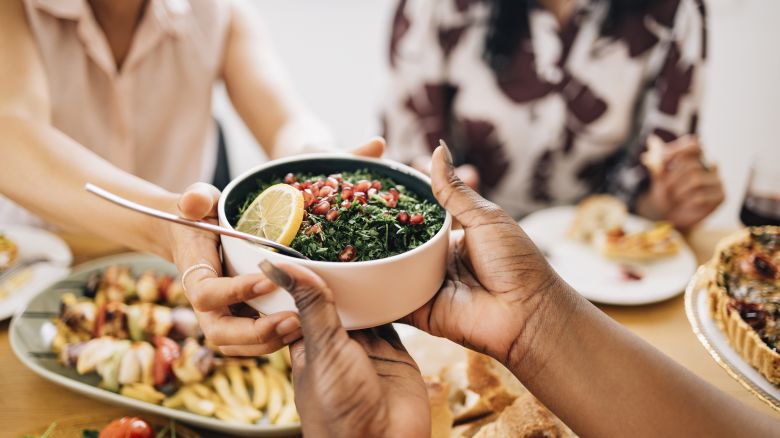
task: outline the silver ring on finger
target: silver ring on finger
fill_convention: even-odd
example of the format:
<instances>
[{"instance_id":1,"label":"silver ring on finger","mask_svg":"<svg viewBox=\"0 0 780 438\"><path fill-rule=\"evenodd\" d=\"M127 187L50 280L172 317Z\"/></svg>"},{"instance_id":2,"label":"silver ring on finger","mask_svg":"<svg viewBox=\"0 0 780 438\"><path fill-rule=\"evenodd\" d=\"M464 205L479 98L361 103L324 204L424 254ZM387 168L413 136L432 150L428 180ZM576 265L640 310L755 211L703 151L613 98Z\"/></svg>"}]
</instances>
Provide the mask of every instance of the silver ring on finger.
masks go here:
<instances>
[{"instance_id":1,"label":"silver ring on finger","mask_svg":"<svg viewBox=\"0 0 780 438\"><path fill-rule=\"evenodd\" d=\"M200 269L206 269L212 272L217 276L219 275L214 267L209 264L205 263L198 263L187 268L184 272L181 277L181 283L182 287L186 292L186 288L185 281L187 276L193 272Z\"/></svg>"}]
</instances>

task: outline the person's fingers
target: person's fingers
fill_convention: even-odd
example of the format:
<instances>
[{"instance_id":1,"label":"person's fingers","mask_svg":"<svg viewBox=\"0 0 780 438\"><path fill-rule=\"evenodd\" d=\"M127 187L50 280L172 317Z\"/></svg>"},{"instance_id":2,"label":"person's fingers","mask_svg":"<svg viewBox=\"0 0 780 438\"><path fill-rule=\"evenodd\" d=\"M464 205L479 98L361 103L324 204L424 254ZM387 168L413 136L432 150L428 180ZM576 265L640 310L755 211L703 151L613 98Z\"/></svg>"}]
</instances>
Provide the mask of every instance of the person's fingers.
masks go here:
<instances>
[{"instance_id":1,"label":"person's fingers","mask_svg":"<svg viewBox=\"0 0 780 438\"><path fill-rule=\"evenodd\" d=\"M274 352L284 347L284 343L278 339L268 343L260 345L248 345L226 346L222 346L218 347L219 351L225 356L244 357L254 357L266 355Z\"/></svg>"},{"instance_id":2,"label":"person's fingers","mask_svg":"<svg viewBox=\"0 0 780 438\"><path fill-rule=\"evenodd\" d=\"M202 330L209 342L218 346L255 345L281 345L284 338L300 329L300 325L297 314L291 312L280 312L256 319L234 316L227 314L220 314L213 312L197 313Z\"/></svg>"},{"instance_id":3,"label":"person's fingers","mask_svg":"<svg viewBox=\"0 0 780 438\"><path fill-rule=\"evenodd\" d=\"M386 144L384 139L381 137L375 137L365 144L351 150L350 152L355 155L378 158L382 156L384 152Z\"/></svg>"},{"instance_id":4,"label":"person's fingers","mask_svg":"<svg viewBox=\"0 0 780 438\"><path fill-rule=\"evenodd\" d=\"M688 160L692 160L696 162L701 166L702 148L696 137L690 136L684 136L671 143L664 149L663 160L664 166L662 167L668 171L672 171L683 163Z\"/></svg>"},{"instance_id":5,"label":"person's fingers","mask_svg":"<svg viewBox=\"0 0 780 438\"><path fill-rule=\"evenodd\" d=\"M704 209L709 209L714 210L725 198L723 191L718 187L707 187L694 191L686 201L681 208Z\"/></svg>"},{"instance_id":6,"label":"person's fingers","mask_svg":"<svg viewBox=\"0 0 780 438\"><path fill-rule=\"evenodd\" d=\"M704 170L699 162L695 159L687 159L678 162L678 165L660 175L660 179L671 188L679 185L693 174L704 172Z\"/></svg>"},{"instance_id":7,"label":"person's fingers","mask_svg":"<svg viewBox=\"0 0 780 438\"><path fill-rule=\"evenodd\" d=\"M431 181L434 195L442 207L451 213L455 219L461 223L464 228L474 227L488 223L503 222L510 222L515 224L513 220L495 205L483 198L465 184L456 174L452 162L452 157L445 143L442 140L432 155Z\"/></svg>"},{"instance_id":8,"label":"person's fingers","mask_svg":"<svg viewBox=\"0 0 780 438\"><path fill-rule=\"evenodd\" d=\"M668 218L676 227L682 231L686 231L704 219L718 207L722 203L725 198L723 191L720 187L696 190L684 203L675 205L670 211Z\"/></svg>"},{"instance_id":9,"label":"person's fingers","mask_svg":"<svg viewBox=\"0 0 780 438\"><path fill-rule=\"evenodd\" d=\"M305 353L305 348L303 340L300 339L289 345L291 360L291 367L292 379L295 387L296 382L300 382L305 371L306 364Z\"/></svg>"},{"instance_id":10,"label":"person's fingers","mask_svg":"<svg viewBox=\"0 0 780 438\"><path fill-rule=\"evenodd\" d=\"M678 184L670 186L670 193L673 204L685 203L695 192L703 190L706 191L720 191L720 179L717 174L700 170L697 172L691 172L687 178L683 178Z\"/></svg>"},{"instance_id":11,"label":"person's fingers","mask_svg":"<svg viewBox=\"0 0 780 438\"><path fill-rule=\"evenodd\" d=\"M217 206L221 192L215 187L207 183L199 182L188 187L181 195L178 202L178 208L181 215L186 218L194 220L199 220L208 217L217 217Z\"/></svg>"},{"instance_id":12,"label":"person's fingers","mask_svg":"<svg viewBox=\"0 0 780 438\"><path fill-rule=\"evenodd\" d=\"M277 289L277 286L261 274L250 274L233 277L216 277L213 272L204 269L194 271L187 276L185 286L186 296L194 308L200 311L207 311L225 308L230 305L243 302L255 297L269 293Z\"/></svg>"},{"instance_id":13,"label":"person's fingers","mask_svg":"<svg viewBox=\"0 0 780 438\"><path fill-rule=\"evenodd\" d=\"M667 143L663 151L665 156L668 157L681 152L684 153L686 149L700 147L700 143L698 138L696 135L688 134L679 137Z\"/></svg>"},{"instance_id":14,"label":"person's fingers","mask_svg":"<svg viewBox=\"0 0 780 438\"><path fill-rule=\"evenodd\" d=\"M340 348L348 338L347 334L341 324L336 308L332 292L322 279L309 269L293 264L281 264L277 266L266 260L259 264L266 277L290 293L294 299L300 315L303 335L308 361L315 361L323 351Z\"/></svg>"}]
</instances>

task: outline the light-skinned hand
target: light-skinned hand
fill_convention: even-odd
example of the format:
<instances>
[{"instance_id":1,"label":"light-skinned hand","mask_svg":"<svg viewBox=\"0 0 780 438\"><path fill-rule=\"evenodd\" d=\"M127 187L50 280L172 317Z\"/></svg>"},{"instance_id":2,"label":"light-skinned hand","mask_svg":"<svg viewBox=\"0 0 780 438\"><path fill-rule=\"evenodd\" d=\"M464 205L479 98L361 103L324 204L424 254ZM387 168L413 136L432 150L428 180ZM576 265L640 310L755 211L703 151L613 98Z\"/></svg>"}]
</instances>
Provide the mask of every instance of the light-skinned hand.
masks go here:
<instances>
[{"instance_id":1,"label":"light-skinned hand","mask_svg":"<svg viewBox=\"0 0 780 438\"><path fill-rule=\"evenodd\" d=\"M254 356L270 353L301 337L300 320L295 312L281 312L258 318L233 315L230 306L242 303L247 300L274 291L277 287L261 273L223 278L219 253L219 237L215 234L177 225L171 225L169 234L173 249L172 255L180 273L197 264L207 264L215 269L216 274L208 269L198 269L190 272L185 283L186 296L192 305L208 342L219 349L223 354L238 356ZM205 220L217 224L217 208L220 192L214 186L204 183L195 183L180 196L177 207L179 215L194 220ZM376 138L350 151L357 156L379 157L384 153L384 139Z\"/></svg>"}]
</instances>

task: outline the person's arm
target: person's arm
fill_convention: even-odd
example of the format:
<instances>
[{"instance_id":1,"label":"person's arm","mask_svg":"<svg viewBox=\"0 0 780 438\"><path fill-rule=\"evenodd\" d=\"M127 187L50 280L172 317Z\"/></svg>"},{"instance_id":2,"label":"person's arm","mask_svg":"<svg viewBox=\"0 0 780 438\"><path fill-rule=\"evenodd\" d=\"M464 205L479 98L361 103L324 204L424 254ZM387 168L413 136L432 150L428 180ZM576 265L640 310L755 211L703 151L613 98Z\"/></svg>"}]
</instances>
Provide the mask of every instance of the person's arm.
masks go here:
<instances>
[{"instance_id":1,"label":"person's arm","mask_svg":"<svg viewBox=\"0 0 780 438\"><path fill-rule=\"evenodd\" d=\"M0 59L13 61L0 64L0 193L61 228L94 234L137 250L151 252L175 262L180 272L198 264L209 264L215 270L197 269L186 278L186 293L195 310L206 337L215 345L264 355L281 347L286 336L293 340L301 336L296 316L287 311L258 319L233 317L228 306L274 290L261 274L220 278L221 264L218 248L219 240L214 234L167 223L119 207L84 191L84 183L90 182L137 202L194 219L216 221L216 203L219 197L218 189L203 183L194 184L182 195L174 194L125 172L99 157L52 126L50 122L50 107L45 75L20 1L0 1L0 29L4 30L0 43ZM282 331L277 325L292 318ZM370 144L369 148L376 150L383 146Z\"/></svg>"},{"instance_id":2,"label":"person's arm","mask_svg":"<svg viewBox=\"0 0 780 438\"><path fill-rule=\"evenodd\" d=\"M447 277L441 290L424 306L404 320L436 336L442 336L492 356L509 368L528 389L577 433L584 436L768 436L780 434L780 422L753 411L710 385L610 319L560 279L528 237L507 214L475 193L457 178L444 148L438 148L433 157L432 182L436 199L463 225L464 235L452 243Z\"/></svg>"},{"instance_id":3,"label":"person's arm","mask_svg":"<svg viewBox=\"0 0 780 438\"><path fill-rule=\"evenodd\" d=\"M269 35L252 6L241 1L233 0L231 4L231 15L225 50L222 74L231 102L242 119L269 156L276 157L333 148L333 141L329 130L306 107L296 93L287 73L272 46Z\"/></svg>"},{"instance_id":4,"label":"person's arm","mask_svg":"<svg viewBox=\"0 0 780 438\"><path fill-rule=\"evenodd\" d=\"M657 436L772 436L780 433L780 423L751 409L714 387L663 354L611 319L563 284L560 290L543 291L548 301L528 322L528 333L523 333L512 356L504 363L530 391L577 433L584 436Z\"/></svg>"},{"instance_id":5,"label":"person's arm","mask_svg":"<svg viewBox=\"0 0 780 438\"><path fill-rule=\"evenodd\" d=\"M148 251L170 258L166 233L162 232L160 224L112 205L84 191L84 182L92 182L121 195L160 209L169 210L176 208L176 196L143 180L123 172L91 152L50 125L50 104L45 74L20 0L0 3L0 26L3 30L3 36L0 40L0 59L13 61L0 64L0 158L3 167L0 173L0 188L4 195L61 228L70 230L89 231L132 248Z\"/></svg>"}]
</instances>

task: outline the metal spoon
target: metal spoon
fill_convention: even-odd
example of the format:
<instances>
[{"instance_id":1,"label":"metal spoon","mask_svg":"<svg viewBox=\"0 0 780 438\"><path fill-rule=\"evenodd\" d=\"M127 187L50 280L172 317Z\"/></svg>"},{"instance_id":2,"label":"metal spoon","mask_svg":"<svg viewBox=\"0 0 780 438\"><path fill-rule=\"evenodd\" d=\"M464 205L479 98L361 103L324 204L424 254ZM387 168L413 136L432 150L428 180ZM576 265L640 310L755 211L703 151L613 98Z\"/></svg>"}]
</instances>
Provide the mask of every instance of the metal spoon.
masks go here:
<instances>
[{"instance_id":1,"label":"metal spoon","mask_svg":"<svg viewBox=\"0 0 780 438\"><path fill-rule=\"evenodd\" d=\"M113 193L89 183L85 184L85 190L118 205L156 218L199 229L219 234L244 240L254 244L274 249L285 255L303 259L308 259L303 254L289 247L268 239L216 225L203 221L192 220L180 217L175 215L133 202Z\"/></svg>"}]
</instances>

